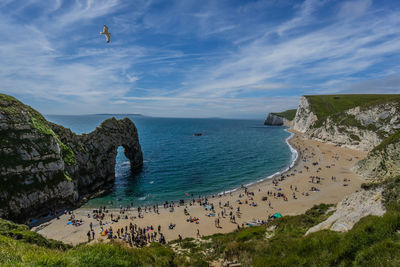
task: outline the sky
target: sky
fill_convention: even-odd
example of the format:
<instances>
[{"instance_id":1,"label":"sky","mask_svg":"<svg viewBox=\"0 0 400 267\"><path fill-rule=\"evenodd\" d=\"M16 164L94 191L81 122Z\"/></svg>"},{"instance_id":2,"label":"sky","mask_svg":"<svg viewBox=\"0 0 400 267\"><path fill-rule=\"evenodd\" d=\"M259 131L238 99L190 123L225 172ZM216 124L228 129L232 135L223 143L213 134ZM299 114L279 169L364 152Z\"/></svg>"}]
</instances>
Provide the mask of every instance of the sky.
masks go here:
<instances>
[{"instance_id":1,"label":"sky","mask_svg":"<svg viewBox=\"0 0 400 267\"><path fill-rule=\"evenodd\" d=\"M268 112L277 112L297 107L300 95L348 93L400 93L400 2L396 0L351 0L347 1L329 0L248 0L68 0L0 0L0 92L11 95L45 114L139 113L150 116L181 117L264 118ZM105 23L111 33L111 42L107 43L101 32Z\"/></svg>"}]
</instances>

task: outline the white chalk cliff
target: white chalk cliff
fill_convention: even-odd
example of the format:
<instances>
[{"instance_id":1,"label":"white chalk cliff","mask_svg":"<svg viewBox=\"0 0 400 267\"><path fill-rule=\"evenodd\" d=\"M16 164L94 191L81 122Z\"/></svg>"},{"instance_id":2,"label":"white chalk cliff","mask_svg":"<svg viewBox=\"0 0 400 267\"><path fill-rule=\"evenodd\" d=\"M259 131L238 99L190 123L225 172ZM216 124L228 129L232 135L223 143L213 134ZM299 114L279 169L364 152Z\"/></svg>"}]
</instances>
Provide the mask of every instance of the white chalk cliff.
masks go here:
<instances>
[{"instance_id":1,"label":"white chalk cliff","mask_svg":"<svg viewBox=\"0 0 400 267\"><path fill-rule=\"evenodd\" d=\"M306 96L302 96L300 102L293 125L294 129L305 134L307 137L321 141L335 144L341 146L360 150L369 151L382 142L385 138L390 136L400 129L400 108L397 102L379 104L374 106L370 106L366 108L356 107L334 115L329 116L321 121L317 124L319 118L314 113Z\"/></svg>"}]
</instances>

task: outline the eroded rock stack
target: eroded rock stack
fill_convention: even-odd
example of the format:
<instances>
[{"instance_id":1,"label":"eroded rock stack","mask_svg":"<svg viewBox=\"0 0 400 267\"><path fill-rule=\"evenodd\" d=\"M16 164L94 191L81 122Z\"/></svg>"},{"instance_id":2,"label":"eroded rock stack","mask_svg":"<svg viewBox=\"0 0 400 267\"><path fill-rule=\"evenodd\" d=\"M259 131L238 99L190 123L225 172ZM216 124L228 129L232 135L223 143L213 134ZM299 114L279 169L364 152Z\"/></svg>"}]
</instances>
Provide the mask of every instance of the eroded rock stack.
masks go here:
<instances>
[{"instance_id":1,"label":"eroded rock stack","mask_svg":"<svg viewBox=\"0 0 400 267\"><path fill-rule=\"evenodd\" d=\"M264 125L279 126L283 126L285 123L284 119L285 120L287 121L287 120L283 118L278 116L271 113L269 113L265 121L264 120Z\"/></svg>"}]
</instances>

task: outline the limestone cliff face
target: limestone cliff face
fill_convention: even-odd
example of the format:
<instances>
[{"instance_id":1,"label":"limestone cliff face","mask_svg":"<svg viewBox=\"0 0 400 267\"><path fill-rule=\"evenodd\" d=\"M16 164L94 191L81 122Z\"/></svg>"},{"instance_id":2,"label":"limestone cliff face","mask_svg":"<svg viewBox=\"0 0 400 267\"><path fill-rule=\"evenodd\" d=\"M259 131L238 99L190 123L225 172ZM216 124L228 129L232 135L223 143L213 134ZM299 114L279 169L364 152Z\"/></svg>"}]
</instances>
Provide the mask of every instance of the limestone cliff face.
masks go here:
<instances>
[{"instance_id":1,"label":"limestone cliff face","mask_svg":"<svg viewBox=\"0 0 400 267\"><path fill-rule=\"evenodd\" d=\"M306 97L302 96L300 99L300 101L296 114L293 124L294 131L295 130L304 133L308 130L309 130L311 125L317 120L317 116L312 112L308 101Z\"/></svg>"},{"instance_id":2,"label":"limestone cliff face","mask_svg":"<svg viewBox=\"0 0 400 267\"><path fill-rule=\"evenodd\" d=\"M52 129L60 138L63 143L70 144L75 156L76 164L66 168L69 173L74 173L77 179L79 195L84 195L110 189L113 185L115 174L115 160L117 153L117 148L120 146L124 147L125 156L130 160L131 168L133 170L140 168L143 161L141 149L138 139L137 129L131 120L127 118L117 121L114 117L105 121L97 128L89 134L77 135L68 129L53 123L48 123Z\"/></svg>"},{"instance_id":3,"label":"limestone cliff face","mask_svg":"<svg viewBox=\"0 0 400 267\"><path fill-rule=\"evenodd\" d=\"M393 177L400 175L400 138L399 140L400 133L397 134L397 139L392 142L385 144L380 145L368 153L367 157L356 164L354 168L357 173L363 176L372 181L381 181L388 178Z\"/></svg>"},{"instance_id":4,"label":"limestone cliff face","mask_svg":"<svg viewBox=\"0 0 400 267\"><path fill-rule=\"evenodd\" d=\"M313 112L307 97L302 96L294 121L294 129L303 133L308 137L318 140L332 143L341 146L367 151L371 150L382 142L383 139L391 135L400 129L400 109L399 104L390 102L371 106L364 108L356 107L337 114L329 116L317 124L318 118Z\"/></svg>"},{"instance_id":5,"label":"limestone cliff face","mask_svg":"<svg viewBox=\"0 0 400 267\"><path fill-rule=\"evenodd\" d=\"M384 188L380 187L372 190L361 190L345 198L337 204L336 210L328 219L313 227L308 230L306 234L307 235L314 232L328 229L334 231L340 231L342 232L351 230L355 223L356 223L362 218L370 215L377 216L383 216L386 210L382 201L383 199L382 193Z\"/></svg>"},{"instance_id":6,"label":"limestone cliff face","mask_svg":"<svg viewBox=\"0 0 400 267\"><path fill-rule=\"evenodd\" d=\"M9 96L0 94L0 217L22 221L32 216L40 215L52 208L67 206L73 206L91 197L112 187L115 175L115 158L118 146L124 146L125 154L130 161L132 170L140 168L143 160L136 127L129 119L118 120L114 118L106 120L95 130L89 134L77 135L68 129L46 121L40 113Z\"/></svg>"},{"instance_id":7,"label":"limestone cliff face","mask_svg":"<svg viewBox=\"0 0 400 267\"><path fill-rule=\"evenodd\" d=\"M271 113L269 113L265 121L264 120L264 125L277 126L291 126L291 121L287 120L287 119Z\"/></svg>"}]
</instances>

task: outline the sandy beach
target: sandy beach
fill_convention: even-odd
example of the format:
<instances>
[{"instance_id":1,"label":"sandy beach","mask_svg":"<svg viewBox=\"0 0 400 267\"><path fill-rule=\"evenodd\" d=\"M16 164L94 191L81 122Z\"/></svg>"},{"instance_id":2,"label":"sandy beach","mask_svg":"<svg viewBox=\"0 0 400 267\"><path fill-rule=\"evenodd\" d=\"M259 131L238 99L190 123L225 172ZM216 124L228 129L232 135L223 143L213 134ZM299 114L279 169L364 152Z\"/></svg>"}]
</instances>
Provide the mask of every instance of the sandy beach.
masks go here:
<instances>
[{"instance_id":1,"label":"sandy beach","mask_svg":"<svg viewBox=\"0 0 400 267\"><path fill-rule=\"evenodd\" d=\"M284 216L300 214L316 204L325 203L335 204L340 201L346 196L358 190L365 180L351 170L355 163L366 156L366 152L338 147L313 140L304 139L302 135L291 130L295 135L288 141L298 152L298 158L294 166L286 172L271 179L266 180L224 195L207 196L208 206L214 205L214 215L208 216L212 211L206 210L204 205L200 205L196 195L195 203L178 206L176 202L173 213L170 208L159 207L156 214L153 208L141 211L142 218L138 218L138 208L133 208L121 214L119 209L109 210L101 221L93 218L93 209L80 208L73 211L75 219L83 221L82 225L76 226L68 224L71 214L66 214L32 229L46 237L58 240L73 245L89 241L87 236L91 222L96 237L90 242L108 242L107 236L100 236L101 228L106 229L112 227L114 235L117 235L117 229L128 227L131 223L141 228L153 226L155 233L161 225L161 232L167 241L178 239L178 235L196 238L199 232L201 236L214 234L231 232L239 227L257 224L257 221L267 220L270 216L278 212ZM198 223L186 221L190 218L198 218ZM111 221L111 213L114 220L120 215L118 222ZM169 229L169 224L174 224L173 229ZM218 218L220 227L216 226ZM231 219L234 214L235 220Z\"/></svg>"}]
</instances>

